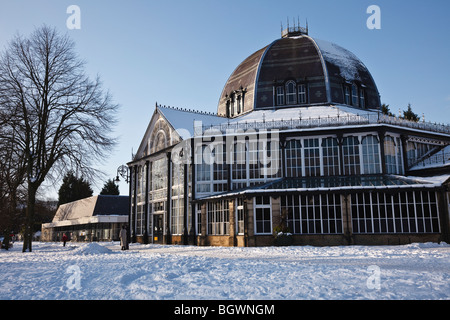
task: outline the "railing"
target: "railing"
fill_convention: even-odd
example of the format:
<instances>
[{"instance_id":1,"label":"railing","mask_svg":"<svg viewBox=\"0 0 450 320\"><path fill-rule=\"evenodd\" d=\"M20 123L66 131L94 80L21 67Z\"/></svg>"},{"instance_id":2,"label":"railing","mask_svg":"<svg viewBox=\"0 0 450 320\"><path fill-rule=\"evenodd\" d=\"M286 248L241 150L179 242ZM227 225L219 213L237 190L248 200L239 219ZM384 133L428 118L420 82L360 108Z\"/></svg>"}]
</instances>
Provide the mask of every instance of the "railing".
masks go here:
<instances>
[{"instance_id":1,"label":"railing","mask_svg":"<svg viewBox=\"0 0 450 320\"><path fill-rule=\"evenodd\" d=\"M285 29L282 30L282 37L284 37L291 33L295 33L308 34L308 29L304 27L294 26L296 27L289 27Z\"/></svg>"},{"instance_id":2,"label":"railing","mask_svg":"<svg viewBox=\"0 0 450 320\"><path fill-rule=\"evenodd\" d=\"M300 118L296 119L264 120L245 122L230 122L217 125L194 125L194 136L203 135L208 130L220 131L225 134L227 130L246 130L251 129L260 130L277 129L281 130L298 129L319 128L328 127L349 126L375 124L390 124L415 129L440 133L450 134L450 125L446 124L441 124L426 122L416 122L403 119L382 114L368 113L369 114L347 115L339 115L331 117L330 116L313 118Z\"/></svg>"}]
</instances>

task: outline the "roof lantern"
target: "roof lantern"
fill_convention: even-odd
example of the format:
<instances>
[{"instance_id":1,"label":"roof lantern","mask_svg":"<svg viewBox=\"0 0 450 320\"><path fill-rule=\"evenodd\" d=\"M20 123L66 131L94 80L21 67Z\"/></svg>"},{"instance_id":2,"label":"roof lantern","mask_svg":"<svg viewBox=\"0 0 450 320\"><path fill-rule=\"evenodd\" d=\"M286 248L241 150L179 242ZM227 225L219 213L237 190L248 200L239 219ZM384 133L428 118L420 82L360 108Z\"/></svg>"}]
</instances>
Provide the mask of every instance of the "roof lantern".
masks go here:
<instances>
[{"instance_id":1,"label":"roof lantern","mask_svg":"<svg viewBox=\"0 0 450 320\"><path fill-rule=\"evenodd\" d=\"M288 17L287 22L287 28L283 29L283 24L281 24L281 34L282 38L295 37L295 36L308 35L308 23L306 20L306 27L301 27L300 22L298 17L297 20L297 25L294 18L294 26L290 28L290 22Z\"/></svg>"}]
</instances>

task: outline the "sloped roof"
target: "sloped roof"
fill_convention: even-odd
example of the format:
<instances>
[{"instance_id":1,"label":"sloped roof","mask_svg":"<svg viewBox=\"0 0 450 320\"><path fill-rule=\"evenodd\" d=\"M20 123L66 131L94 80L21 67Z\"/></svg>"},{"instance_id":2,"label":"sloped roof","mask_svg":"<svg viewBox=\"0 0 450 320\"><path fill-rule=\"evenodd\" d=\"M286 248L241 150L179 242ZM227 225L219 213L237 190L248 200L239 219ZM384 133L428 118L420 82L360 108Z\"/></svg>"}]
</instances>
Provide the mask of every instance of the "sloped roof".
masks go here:
<instances>
[{"instance_id":1,"label":"sloped roof","mask_svg":"<svg viewBox=\"0 0 450 320\"><path fill-rule=\"evenodd\" d=\"M408 170L412 171L417 170L421 170L433 168L447 167L448 168L448 172L450 172L450 145L448 145L440 151L433 155L425 159L424 159Z\"/></svg>"},{"instance_id":2,"label":"sloped roof","mask_svg":"<svg viewBox=\"0 0 450 320\"><path fill-rule=\"evenodd\" d=\"M223 123L227 121L227 119L223 117L219 116L215 114L203 112L192 110L169 107L159 105L157 108L160 112L173 128L179 134L182 139L186 139L194 136L194 121L201 121L205 125L214 125ZM187 136L188 133L191 136Z\"/></svg>"},{"instance_id":3,"label":"sloped roof","mask_svg":"<svg viewBox=\"0 0 450 320\"><path fill-rule=\"evenodd\" d=\"M346 190L347 191L360 192L365 190L376 191L381 191L391 189L403 189L407 190L433 188L440 188L444 182L448 180L450 176L426 177L428 178L418 177L408 177L392 175L374 175L368 176L358 175L356 176L338 176L316 177L286 178L282 178L258 185L252 186L237 190L206 196L196 200L201 201L228 198L232 198L240 196L271 195L277 194L304 192L333 192Z\"/></svg>"},{"instance_id":4,"label":"sloped roof","mask_svg":"<svg viewBox=\"0 0 450 320\"><path fill-rule=\"evenodd\" d=\"M124 215L128 215L128 206L129 196L117 196L99 195L60 205L54 217L52 223L67 220L75 220L83 218L98 216Z\"/></svg>"}]
</instances>

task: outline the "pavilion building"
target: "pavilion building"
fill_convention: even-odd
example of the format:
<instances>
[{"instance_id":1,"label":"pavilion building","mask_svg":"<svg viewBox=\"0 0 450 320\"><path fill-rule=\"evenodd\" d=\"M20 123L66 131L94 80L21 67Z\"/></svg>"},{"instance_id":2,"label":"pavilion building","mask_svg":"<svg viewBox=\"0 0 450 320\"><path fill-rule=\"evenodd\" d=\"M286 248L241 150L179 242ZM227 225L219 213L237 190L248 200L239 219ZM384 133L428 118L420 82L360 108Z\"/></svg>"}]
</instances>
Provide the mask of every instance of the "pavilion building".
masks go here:
<instances>
[{"instance_id":1,"label":"pavilion building","mask_svg":"<svg viewBox=\"0 0 450 320\"><path fill-rule=\"evenodd\" d=\"M289 237L294 245L402 244L414 242L449 241L450 126L412 121L382 114L378 89L368 69L353 53L335 44L310 37L307 29L298 26L282 31L282 37L254 53L238 65L227 81L220 96L216 114L156 105L153 115L137 152L128 164L130 175L130 232L133 242L233 246L262 246L274 244L275 233L293 234Z\"/></svg>"}]
</instances>

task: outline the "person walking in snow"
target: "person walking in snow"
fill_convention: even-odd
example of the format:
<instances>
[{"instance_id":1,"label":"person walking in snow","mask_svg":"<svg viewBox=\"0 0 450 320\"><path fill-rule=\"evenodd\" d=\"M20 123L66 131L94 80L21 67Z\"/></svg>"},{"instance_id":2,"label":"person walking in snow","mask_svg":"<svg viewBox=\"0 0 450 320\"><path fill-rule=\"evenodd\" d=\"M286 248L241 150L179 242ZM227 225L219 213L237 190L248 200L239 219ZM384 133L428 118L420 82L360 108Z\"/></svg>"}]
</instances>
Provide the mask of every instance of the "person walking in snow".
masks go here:
<instances>
[{"instance_id":1,"label":"person walking in snow","mask_svg":"<svg viewBox=\"0 0 450 320\"><path fill-rule=\"evenodd\" d=\"M67 235L64 233L62 237L63 244L64 248L68 239Z\"/></svg>"},{"instance_id":2,"label":"person walking in snow","mask_svg":"<svg viewBox=\"0 0 450 320\"><path fill-rule=\"evenodd\" d=\"M127 232L125 226L126 225L123 225L119 235L120 240L121 244L121 250L127 250Z\"/></svg>"}]
</instances>

